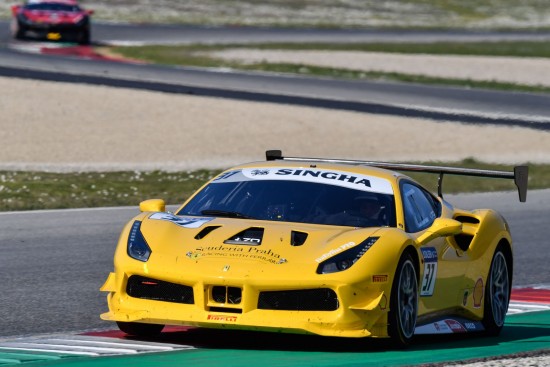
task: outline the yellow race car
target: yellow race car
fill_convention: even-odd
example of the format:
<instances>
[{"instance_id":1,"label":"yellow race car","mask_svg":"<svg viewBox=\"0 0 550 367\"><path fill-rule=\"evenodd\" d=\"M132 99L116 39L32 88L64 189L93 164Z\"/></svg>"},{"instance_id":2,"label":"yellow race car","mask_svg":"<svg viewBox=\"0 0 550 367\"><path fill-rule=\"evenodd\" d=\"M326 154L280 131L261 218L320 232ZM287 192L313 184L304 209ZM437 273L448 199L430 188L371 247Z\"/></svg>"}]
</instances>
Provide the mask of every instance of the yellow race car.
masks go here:
<instances>
[{"instance_id":1,"label":"yellow race car","mask_svg":"<svg viewBox=\"0 0 550 367\"><path fill-rule=\"evenodd\" d=\"M278 150L266 151L267 160L231 168L208 182L173 213L167 212L161 199L146 200L140 204L141 212L123 228L114 258L114 272L110 273L101 290L108 293L108 312L101 315L101 319L115 321L121 330L131 335L148 336L160 333L164 325L188 325L200 327L302 333L344 337L392 337L397 344L406 345L418 334L476 332L498 335L503 327L511 292L513 259L512 239L505 218L489 208L470 211L455 208L442 197L441 183L444 174L470 175L514 179L522 202L526 199L528 167L519 165L513 172L480 170L365 161L286 157ZM435 196L400 171L439 173L439 195Z\"/></svg>"}]
</instances>

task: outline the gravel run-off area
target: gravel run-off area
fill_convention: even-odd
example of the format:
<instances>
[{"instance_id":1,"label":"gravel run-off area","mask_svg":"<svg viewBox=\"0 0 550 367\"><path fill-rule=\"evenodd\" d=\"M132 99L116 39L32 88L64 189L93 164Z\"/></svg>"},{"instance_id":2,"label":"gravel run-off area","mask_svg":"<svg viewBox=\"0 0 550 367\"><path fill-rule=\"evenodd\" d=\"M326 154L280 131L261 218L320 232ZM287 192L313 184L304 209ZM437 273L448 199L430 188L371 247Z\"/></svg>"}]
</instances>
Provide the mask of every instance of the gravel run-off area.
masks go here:
<instances>
[{"instance_id":1,"label":"gravel run-off area","mask_svg":"<svg viewBox=\"0 0 550 367\"><path fill-rule=\"evenodd\" d=\"M346 51L284 50L231 49L207 53L210 57L242 62L246 64L265 62L274 63L286 63L362 71L371 71L417 75L441 78L460 79L476 81L491 81L536 86L550 86L550 58L542 58L508 57L490 56L463 56L441 55L408 54L373 52Z\"/></svg>"},{"instance_id":2,"label":"gravel run-off area","mask_svg":"<svg viewBox=\"0 0 550 367\"><path fill-rule=\"evenodd\" d=\"M466 124L315 108L161 93L108 87L27 80L2 77L0 81L0 89L5 92L0 100L0 138L3 144L0 154L0 169L22 169L63 171L141 169L175 170L205 168L221 168L248 161L263 160L266 149L282 149L288 156L303 156L382 160L421 160L452 161L470 157L483 161L505 163L550 162L550 133L525 128Z\"/></svg>"}]
</instances>

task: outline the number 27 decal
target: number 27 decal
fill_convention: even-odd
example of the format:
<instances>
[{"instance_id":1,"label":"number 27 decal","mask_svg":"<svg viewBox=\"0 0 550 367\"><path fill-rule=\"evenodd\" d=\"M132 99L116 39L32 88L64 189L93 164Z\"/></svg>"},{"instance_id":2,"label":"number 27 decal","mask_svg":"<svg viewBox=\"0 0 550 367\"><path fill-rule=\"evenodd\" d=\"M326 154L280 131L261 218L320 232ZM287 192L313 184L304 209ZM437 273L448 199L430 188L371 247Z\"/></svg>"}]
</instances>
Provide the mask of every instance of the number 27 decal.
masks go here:
<instances>
[{"instance_id":1,"label":"number 27 decal","mask_svg":"<svg viewBox=\"0 0 550 367\"><path fill-rule=\"evenodd\" d=\"M432 296L434 291L437 275L438 260L437 255L437 250L432 247L427 248L421 248L422 255L424 260L424 273L422 281L420 296Z\"/></svg>"}]
</instances>

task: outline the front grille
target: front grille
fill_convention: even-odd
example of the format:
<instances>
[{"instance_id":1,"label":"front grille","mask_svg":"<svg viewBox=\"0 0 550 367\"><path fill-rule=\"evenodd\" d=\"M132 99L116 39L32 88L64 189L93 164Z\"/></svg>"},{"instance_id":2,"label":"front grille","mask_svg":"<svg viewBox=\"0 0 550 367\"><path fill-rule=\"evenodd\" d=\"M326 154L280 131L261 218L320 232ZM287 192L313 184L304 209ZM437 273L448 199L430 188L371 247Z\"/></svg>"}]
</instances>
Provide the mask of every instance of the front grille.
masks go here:
<instances>
[{"instance_id":1,"label":"front grille","mask_svg":"<svg viewBox=\"0 0 550 367\"><path fill-rule=\"evenodd\" d=\"M235 313L240 314L242 313L242 309L238 308L218 307L209 307L208 311L212 312L229 313Z\"/></svg>"},{"instance_id":2,"label":"front grille","mask_svg":"<svg viewBox=\"0 0 550 367\"><path fill-rule=\"evenodd\" d=\"M193 287L163 281L135 275L129 278L126 291L129 296L137 298L169 302L188 304L193 304L194 302Z\"/></svg>"},{"instance_id":3,"label":"front grille","mask_svg":"<svg viewBox=\"0 0 550 367\"><path fill-rule=\"evenodd\" d=\"M280 291L270 291L260 292L258 303L258 309L275 310L317 311L332 311L338 309L339 305L338 299L336 294L333 290L324 288L319 289Z\"/></svg>"},{"instance_id":4,"label":"front grille","mask_svg":"<svg viewBox=\"0 0 550 367\"><path fill-rule=\"evenodd\" d=\"M233 287L217 286L213 286L211 291L212 296L212 300L217 303L240 304L242 299L242 288Z\"/></svg>"}]
</instances>

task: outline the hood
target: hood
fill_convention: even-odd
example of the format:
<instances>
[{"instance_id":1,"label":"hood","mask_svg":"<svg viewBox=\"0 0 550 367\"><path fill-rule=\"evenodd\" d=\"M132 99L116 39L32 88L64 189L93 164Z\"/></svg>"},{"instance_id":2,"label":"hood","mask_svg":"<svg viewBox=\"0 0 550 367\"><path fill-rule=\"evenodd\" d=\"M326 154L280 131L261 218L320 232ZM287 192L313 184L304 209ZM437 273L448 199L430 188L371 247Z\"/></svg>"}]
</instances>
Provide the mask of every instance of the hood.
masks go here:
<instances>
[{"instance_id":1,"label":"hood","mask_svg":"<svg viewBox=\"0 0 550 367\"><path fill-rule=\"evenodd\" d=\"M141 225L141 231L152 251L150 262L160 261L164 263L174 261L179 264L198 266L205 270L211 266L216 269L238 265L240 269L259 268L264 272L287 270L302 271L306 270L315 273L319 263L360 243L377 232L380 228L360 228L297 223L227 218L181 217L166 213L154 213L146 216Z\"/></svg>"},{"instance_id":2,"label":"hood","mask_svg":"<svg viewBox=\"0 0 550 367\"><path fill-rule=\"evenodd\" d=\"M83 19L85 15L83 12L73 12L59 11L37 10L24 10L23 15L28 19L34 22L41 23L56 24L77 23Z\"/></svg>"}]
</instances>

